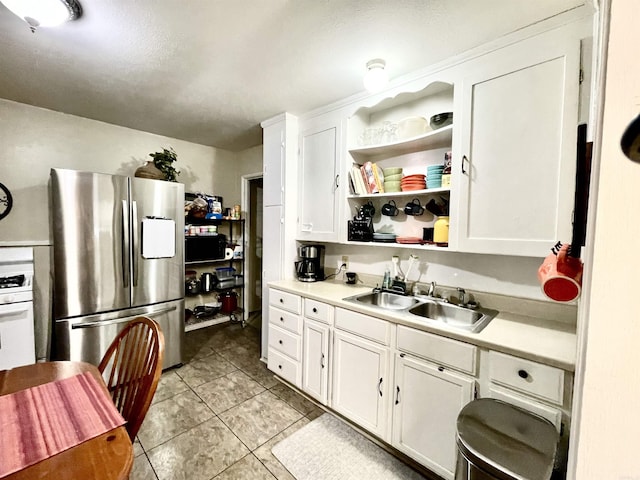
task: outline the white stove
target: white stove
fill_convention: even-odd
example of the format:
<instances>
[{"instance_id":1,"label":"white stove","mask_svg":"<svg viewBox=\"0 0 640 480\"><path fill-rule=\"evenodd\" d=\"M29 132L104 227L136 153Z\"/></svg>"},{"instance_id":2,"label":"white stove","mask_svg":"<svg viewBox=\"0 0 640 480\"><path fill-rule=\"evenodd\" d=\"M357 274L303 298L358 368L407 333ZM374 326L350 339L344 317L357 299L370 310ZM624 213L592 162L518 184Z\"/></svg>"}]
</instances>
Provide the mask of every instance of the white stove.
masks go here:
<instances>
[{"instance_id":1,"label":"white stove","mask_svg":"<svg viewBox=\"0 0 640 480\"><path fill-rule=\"evenodd\" d=\"M33 363L35 362L34 318L33 311L33 280L34 270L33 249L29 247L1 247L0 252L0 370Z\"/></svg>"}]
</instances>

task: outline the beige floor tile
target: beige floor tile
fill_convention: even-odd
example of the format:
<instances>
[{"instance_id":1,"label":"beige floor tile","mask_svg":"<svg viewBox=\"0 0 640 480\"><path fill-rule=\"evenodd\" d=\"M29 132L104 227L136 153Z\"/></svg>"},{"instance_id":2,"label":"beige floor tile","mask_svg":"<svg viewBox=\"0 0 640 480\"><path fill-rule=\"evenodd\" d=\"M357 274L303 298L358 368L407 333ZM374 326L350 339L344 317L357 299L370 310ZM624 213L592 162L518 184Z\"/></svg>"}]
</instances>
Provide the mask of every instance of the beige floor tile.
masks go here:
<instances>
[{"instance_id":1,"label":"beige floor tile","mask_svg":"<svg viewBox=\"0 0 640 480\"><path fill-rule=\"evenodd\" d=\"M129 480L158 480L149 461L146 455L143 454L135 458L131 473L130 472Z\"/></svg>"},{"instance_id":2,"label":"beige floor tile","mask_svg":"<svg viewBox=\"0 0 640 480\"><path fill-rule=\"evenodd\" d=\"M278 443L309 423L308 418L303 418L286 429L256 449L253 453L268 470L279 480L296 480L271 452L271 449Z\"/></svg>"},{"instance_id":3,"label":"beige floor tile","mask_svg":"<svg viewBox=\"0 0 640 480\"><path fill-rule=\"evenodd\" d=\"M199 397L217 414L225 411L251 398L265 390L263 386L253 380L242 371L238 370L207 383L197 386L194 390Z\"/></svg>"},{"instance_id":4,"label":"beige floor tile","mask_svg":"<svg viewBox=\"0 0 640 480\"><path fill-rule=\"evenodd\" d=\"M136 438L133 443L133 445L134 457L138 457L140 455L144 454L144 451L137 437Z\"/></svg>"},{"instance_id":5,"label":"beige floor tile","mask_svg":"<svg viewBox=\"0 0 640 480\"><path fill-rule=\"evenodd\" d=\"M275 386L269 389L273 393L278 397L303 414L306 415L311 412L316 408L316 405L283 383L279 382Z\"/></svg>"},{"instance_id":6,"label":"beige floor tile","mask_svg":"<svg viewBox=\"0 0 640 480\"><path fill-rule=\"evenodd\" d=\"M228 428L217 418L213 418L155 448L148 452L149 459L160 480L207 480L211 479L248 454L248 450Z\"/></svg>"},{"instance_id":7,"label":"beige floor tile","mask_svg":"<svg viewBox=\"0 0 640 480\"><path fill-rule=\"evenodd\" d=\"M280 382L275 378L274 373L268 370L266 364L260 361L258 361L252 365L248 365L242 366L241 370L243 371L256 381L262 385L267 389L273 387Z\"/></svg>"},{"instance_id":8,"label":"beige floor tile","mask_svg":"<svg viewBox=\"0 0 640 480\"><path fill-rule=\"evenodd\" d=\"M231 466L226 470L217 476L213 480L277 480L267 469L253 454L249 454Z\"/></svg>"},{"instance_id":9,"label":"beige floor tile","mask_svg":"<svg viewBox=\"0 0 640 480\"><path fill-rule=\"evenodd\" d=\"M260 348L256 345L240 345L232 344L217 352L225 359L239 368L255 365L260 359Z\"/></svg>"},{"instance_id":10,"label":"beige floor tile","mask_svg":"<svg viewBox=\"0 0 640 480\"><path fill-rule=\"evenodd\" d=\"M150 406L138 435L140 442L147 453L153 448L213 417L213 413L202 400L190 390Z\"/></svg>"},{"instance_id":11,"label":"beige floor tile","mask_svg":"<svg viewBox=\"0 0 640 480\"><path fill-rule=\"evenodd\" d=\"M154 404L174 396L179 393L189 390L189 388L177 374L175 370L169 370L171 371L164 372L161 377L156 391L151 404Z\"/></svg>"},{"instance_id":12,"label":"beige floor tile","mask_svg":"<svg viewBox=\"0 0 640 480\"><path fill-rule=\"evenodd\" d=\"M303 415L278 398L270 392L266 391L219 415L220 419L252 450L264 443L300 419Z\"/></svg>"},{"instance_id":13,"label":"beige floor tile","mask_svg":"<svg viewBox=\"0 0 640 480\"><path fill-rule=\"evenodd\" d=\"M210 356L192 361L175 371L186 384L193 388L204 383L208 382L225 375L237 369L237 367L230 363L218 354L212 354Z\"/></svg>"}]
</instances>

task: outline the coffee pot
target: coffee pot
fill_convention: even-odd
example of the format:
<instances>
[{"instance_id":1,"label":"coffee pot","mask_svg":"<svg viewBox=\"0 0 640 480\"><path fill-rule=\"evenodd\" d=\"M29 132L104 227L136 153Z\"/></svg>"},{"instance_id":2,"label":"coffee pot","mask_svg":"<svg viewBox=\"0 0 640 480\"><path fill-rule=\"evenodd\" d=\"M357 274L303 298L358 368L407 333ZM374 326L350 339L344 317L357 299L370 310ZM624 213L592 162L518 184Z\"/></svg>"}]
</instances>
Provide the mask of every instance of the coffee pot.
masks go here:
<instances>
[{"instance_id":1,"label":"coffee pot","mask_svg":"<svg viewBox=\"0 0 640 480\"><path fill-rule=\"evenodd\" d=\"M297 276L300 281L311 282L320 281L324 280L324 245L303 245L299 247L298 252L299 260L295 262L296 272Z\"/></svg>"}]
</instances>

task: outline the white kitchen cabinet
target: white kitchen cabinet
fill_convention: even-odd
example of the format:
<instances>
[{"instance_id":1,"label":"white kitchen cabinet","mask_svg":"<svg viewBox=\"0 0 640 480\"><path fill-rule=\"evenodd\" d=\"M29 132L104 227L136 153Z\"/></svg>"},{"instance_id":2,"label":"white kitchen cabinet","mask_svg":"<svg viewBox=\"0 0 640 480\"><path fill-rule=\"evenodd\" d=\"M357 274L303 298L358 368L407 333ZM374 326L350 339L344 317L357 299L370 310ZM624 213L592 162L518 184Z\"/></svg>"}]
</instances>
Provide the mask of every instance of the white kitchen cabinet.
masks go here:
<instances>
[{"instance_id":1,"label":"white kitchen cabinet","mask_svg":"<svg viewBox=\"0 0 640 480\"><path fill-rule=\"evenodd\" d=\"M389 377L389 351L388 347L343 331L336 329L334 333L332 399L332 408L354 422L380 438L385 439L386 435L386 416L390 378Z\"/></svg>"},{"instance_id":2,"label":"white kitchen cabinet","mask_svg":"<svg viewBox=\"0 0 640 480\"><path fill-rule=\"evenodd\" d=\"M575 182L576 136L578 116L580 67L580 42L572 28L558 29L498 50L468 63L465 76L458 86L462 96L461 109L454 123L454 137L458 137L461 147L453 161L458 188L457 211L451 212L456 224L458 250L468 252L528 256L545 256L558 240L570 241Z\"/></svg>"},{"instance_id":3,"label":"white kitchen cabinet","mask_svg":"<svg viewBox=\"0 0 640 480\"><path fill-rule=\"evenodd\" d=\"M269 289L268 342L267 368L272 371L296 387L300 388L302 384L302 330L303 320L301 315L302 311L302 300L300 296L274 289Z\"/></svg>"},{"instance_id":4,"label":"white kitchen cabinet","mask_svg":"<svg viewBox=\"0 0 640 480\"><path fill-rule=\"evenodd\" d=\"M458 414L464 405L473 400L475 388L474 378L455 373L447 368L411 357L401 353L396 356L395 381L393 396L393 422L392 445L446 479L453 479L456 459L456 422Z\"/></svg>"},{"instance_id":5,"label":"white kitchen cabinet","mask_svg":"<svg viewBox=\"0 0 640 480\"><path fill-rule=\"evenodd\" d=\"M10 369L16 367L36 363L34 335L33 307L31 302L17 302L12 304L0 305L0 370Z\"/></svg>"},{"instance_id":6,"label":"white kitchen cabinet","mask_svg":"<svg viewBox=\"0 0 640 480\"><path fill-rule=\"evenodd\" d=\"M293 259L295 255L294 249L288 246L294 235L296 214L295 203L297 167L298 133L297 117L284 113L261 123L263 130L263 224L269 228L263 228L262 249L262 300L263 322L262 356L265 358L268 350L269 300L268 282L287 278L293 275ZM287 203L288 209L283 208Z\"/></svg>"},{"instance_id":7,"label":"white kitchen cabinet","mask_svg":"<svg viewBox=\"0 0 640 480\"><path fill-rule=\"evenodd\" d=\"M304 324L303 343L303 381L302 388L307 394L316 399L325 405L328 405L329 369L329 352L330 326L305 318Z\"/></svg>"},{"instance_id":8,"label":"white kitchen cabinet","mask_svg":"<svg viewBox=\"0 0 640 480\"><path fill-rule=\"evenodd\" d=\"M298 239L304 241L337 241L339 236L340 200L343 196L341 172L341 153L344 147L343 142L343 121L334 115L310 120L301 125L300 142L300 169L298 187Z\"/></svg>"}]
</instances>

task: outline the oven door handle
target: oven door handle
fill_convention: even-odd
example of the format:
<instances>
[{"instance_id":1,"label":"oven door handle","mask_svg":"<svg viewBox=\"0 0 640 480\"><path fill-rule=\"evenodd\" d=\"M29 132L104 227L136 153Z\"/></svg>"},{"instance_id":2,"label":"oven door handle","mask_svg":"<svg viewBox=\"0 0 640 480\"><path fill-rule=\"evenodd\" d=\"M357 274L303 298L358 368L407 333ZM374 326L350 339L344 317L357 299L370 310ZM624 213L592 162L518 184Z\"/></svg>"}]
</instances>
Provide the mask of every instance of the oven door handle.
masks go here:
<instances>
[{"instance_id":1,"label":"oven door handle","mask_svg":"<svg viewBox=\"0 0 640 480\"><path fill-rule=\"evenodd\" d=\"M24 313L28 313L29 311L29 307L27 306L19 306L21 307L13 308L0 308L0 317L6 317L18 314Z\"/></svg>"},{"instance_id":2,"label":"oven door handle","mask_svg":"<svg viewBox=\"0 0 640 480\"><path fill-rule=\"evenodd\" d=\"M71 325L72 330L73 329L92 328L123 323L131 321L131 320L140 316L149 316L167 313L168 312L174 311L178 308L174 306L149 312L145 312L137 315L133 315L125 317L110 320L94 321L80 323Z\"/></svg>"}]
</instances>

